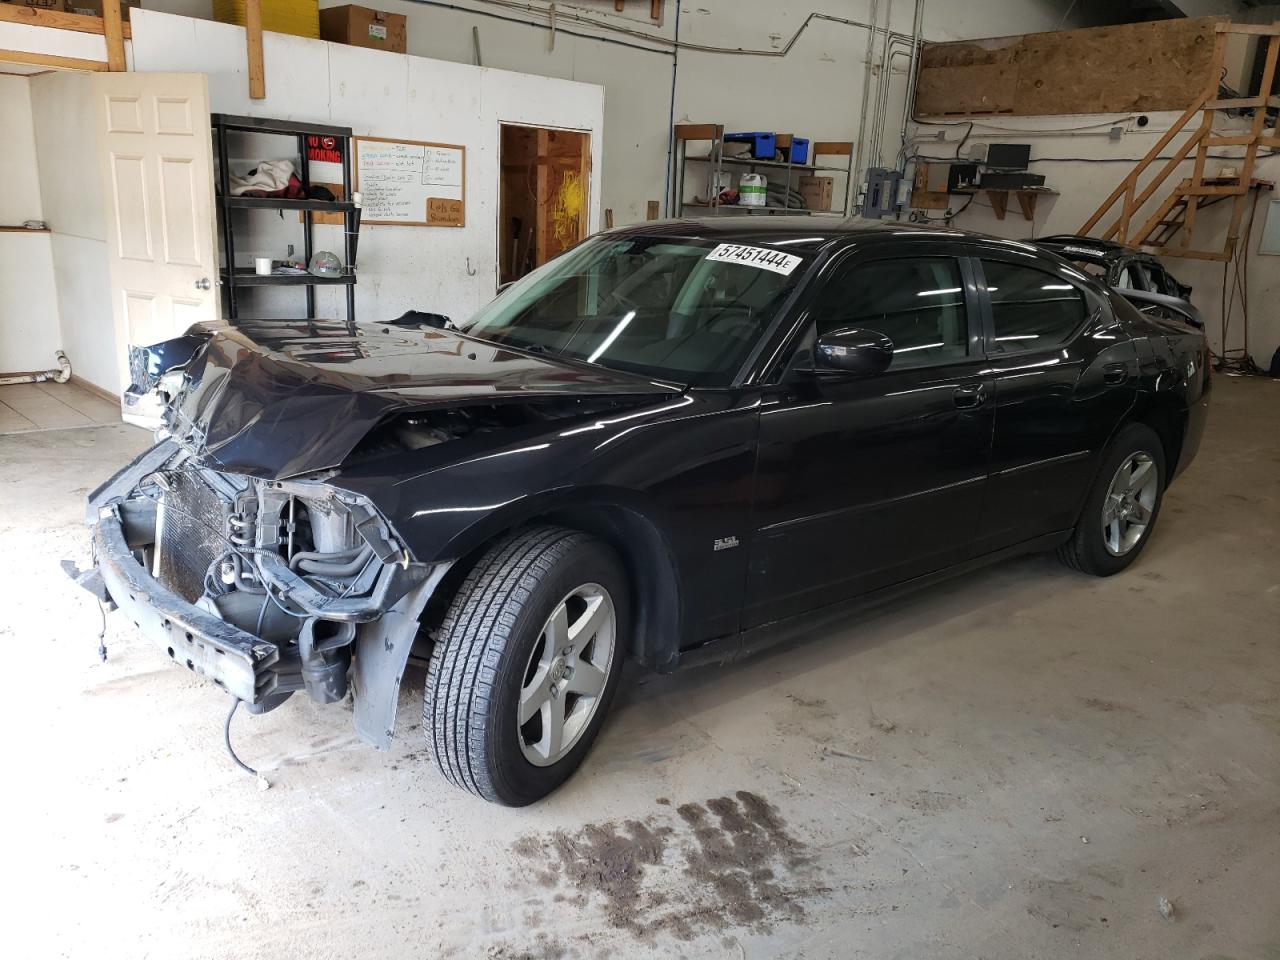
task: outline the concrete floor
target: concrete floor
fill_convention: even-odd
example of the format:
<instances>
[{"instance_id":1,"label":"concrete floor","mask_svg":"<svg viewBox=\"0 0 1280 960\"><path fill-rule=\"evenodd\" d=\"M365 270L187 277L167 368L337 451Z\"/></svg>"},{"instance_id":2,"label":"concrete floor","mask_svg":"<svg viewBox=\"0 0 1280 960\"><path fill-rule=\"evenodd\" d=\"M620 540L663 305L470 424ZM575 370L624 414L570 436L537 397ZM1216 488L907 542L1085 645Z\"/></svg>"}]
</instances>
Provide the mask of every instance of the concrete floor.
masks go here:
<instances>
[{"instance_id":1,"label":"concrete floor","mask_svg":"<svg viewBox=\"0 0 1280 960\"><path fill-rule=\"evenodd\" d=\"M427 766L417 720L423 676L416 670L404 693L396 748L382 755L356 741L347 711L295 698L270 716L236 718L237 749L271 778L266 793L232 767L220 744L225 697L144 644L119 617L110 619L108 663L94 656L98 611L58 570L59 558L87 556L80 498L146 441L123 425L0 437L0 576L6 598L0 645L7 653L5 833L5 954L16 957L174 958L471 957L1277 958L1280 954L1280 438L1280 382L1218 378L1209 434L1197 463L1172 490L1150 548L1128 573L1104 582L1072 573L1047 556L1009 562L886 608L847 629L731 667L662 678L635 673L585 768L554 798L527 810L501 810L450 789ZM1171 920L1157 912L1160 896L1173 902Z\"/></svg>"}]
</instances>

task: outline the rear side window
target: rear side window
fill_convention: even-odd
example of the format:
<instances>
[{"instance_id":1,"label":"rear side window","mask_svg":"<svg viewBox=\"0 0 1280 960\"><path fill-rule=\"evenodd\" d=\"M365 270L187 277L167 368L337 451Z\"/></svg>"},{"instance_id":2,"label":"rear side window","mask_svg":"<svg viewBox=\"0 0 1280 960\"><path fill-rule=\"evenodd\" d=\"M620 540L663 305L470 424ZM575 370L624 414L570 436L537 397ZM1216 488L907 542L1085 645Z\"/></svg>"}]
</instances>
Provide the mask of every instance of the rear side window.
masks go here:
<instances>
[{"instance_id":1,"label":"rear side window","mask_svg":"<svg viewBox=\"0 0 1280 960\"><path fill-rule=\"evenodd\" d=\"M890 338L895 346L891 369L937 364L962 359L968 355L968 328L963 281L956 258L937 257L883 260L842 269L827 281L815 306L818 335L843 327L854 327L880 333Z\"/></svg>"},{"instance_id":2,"label":"rear side window","mask_svg":"<svg viewBox=\"0 0 1280 960\"><path fill-rule=\"evenodd\" d=\"M992 308L994 348L996 352L1011 352L1053 346L1065 340L1086 318L1087 308L1083 293L1073 285L1051 273L1034 268L997 261L982 260L982 264Z\"/></svg>"}]
</instances>

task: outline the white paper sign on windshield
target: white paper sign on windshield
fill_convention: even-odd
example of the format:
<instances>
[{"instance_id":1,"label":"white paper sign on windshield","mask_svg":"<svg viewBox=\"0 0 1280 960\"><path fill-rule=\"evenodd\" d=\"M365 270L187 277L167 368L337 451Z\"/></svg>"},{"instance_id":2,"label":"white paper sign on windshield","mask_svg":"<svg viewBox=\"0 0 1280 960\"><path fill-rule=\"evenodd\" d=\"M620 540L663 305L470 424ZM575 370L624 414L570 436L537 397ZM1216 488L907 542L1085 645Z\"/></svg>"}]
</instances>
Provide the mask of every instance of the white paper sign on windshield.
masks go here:
<instances>
[{"instance_id":1,"label":"white paper sign on windshield","mask_svg":"<svg viewBox=\"0 0 1280 960\"><path fill-rule=\"evenodd\" d=\"M734 244L723 243L714 248L705 259L711 261L735 263L768 270L788 276L802 261L801 257L766 248Z\"/></svg>"}]
</instances>

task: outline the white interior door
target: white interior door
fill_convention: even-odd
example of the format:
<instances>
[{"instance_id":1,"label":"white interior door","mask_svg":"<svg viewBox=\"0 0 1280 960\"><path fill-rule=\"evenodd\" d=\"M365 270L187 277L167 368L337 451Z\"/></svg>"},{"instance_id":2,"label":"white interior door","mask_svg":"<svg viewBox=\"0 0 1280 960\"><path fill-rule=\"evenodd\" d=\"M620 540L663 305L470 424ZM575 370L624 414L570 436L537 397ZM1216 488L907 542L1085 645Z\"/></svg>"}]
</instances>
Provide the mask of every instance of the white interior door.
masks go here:
<instances>
[{"instance_id":1,"label":"white interior door","mask_svg":"<svg viewBox=\"0 0 1280 960\"><path fill-rule=\"evenodd\" d=\"M93 80L98 107L99 151L104 180L108 248L118 362L123 385L129 383L127 345L147 345L177 336L194 323L220 319L211 134L206 76L194 73L129 73L96 74Z\"/></svg>"}]
</instances>

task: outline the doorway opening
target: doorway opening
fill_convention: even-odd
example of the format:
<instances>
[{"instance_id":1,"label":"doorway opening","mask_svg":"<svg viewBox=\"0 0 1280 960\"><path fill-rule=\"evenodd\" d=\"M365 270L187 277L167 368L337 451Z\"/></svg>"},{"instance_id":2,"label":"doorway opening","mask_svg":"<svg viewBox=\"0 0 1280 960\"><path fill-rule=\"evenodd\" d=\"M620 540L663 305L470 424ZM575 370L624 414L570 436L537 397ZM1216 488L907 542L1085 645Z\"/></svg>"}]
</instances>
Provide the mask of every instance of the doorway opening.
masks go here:
<instances>
[{"instance_id":1,"label":"doorway opening","mask_svg":"<svg viewBox=\"0 0 1280 960\"><path fill-rule=\"evenodd\" d=\"M588 236L590 161L590 133L577 131L509 124L501 124L500 197L498 241L499 282L503 284L516 280Z\"/></svg>"}]
</instances>

